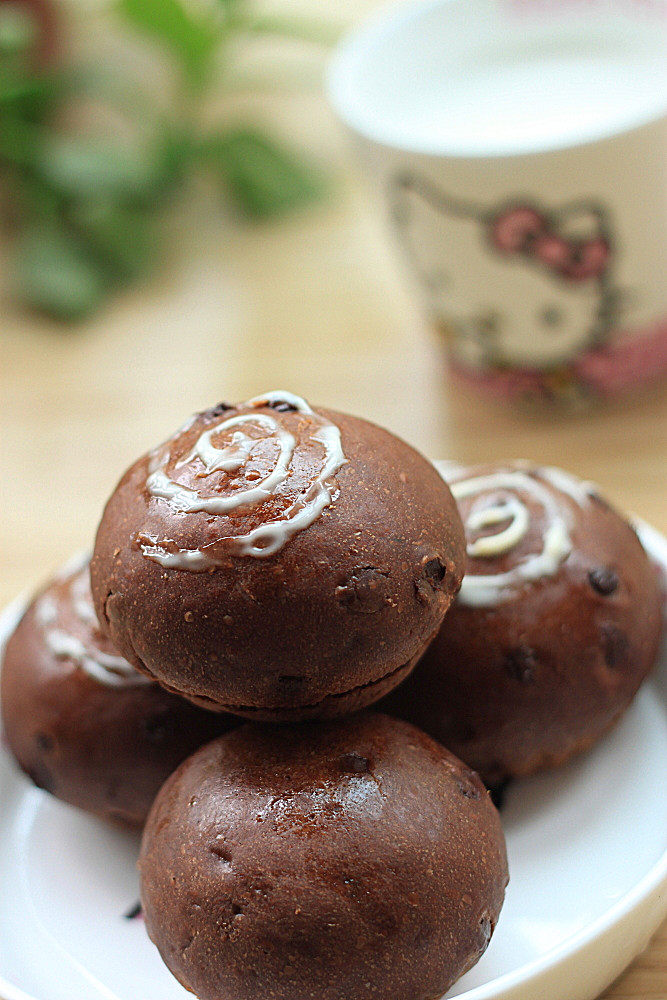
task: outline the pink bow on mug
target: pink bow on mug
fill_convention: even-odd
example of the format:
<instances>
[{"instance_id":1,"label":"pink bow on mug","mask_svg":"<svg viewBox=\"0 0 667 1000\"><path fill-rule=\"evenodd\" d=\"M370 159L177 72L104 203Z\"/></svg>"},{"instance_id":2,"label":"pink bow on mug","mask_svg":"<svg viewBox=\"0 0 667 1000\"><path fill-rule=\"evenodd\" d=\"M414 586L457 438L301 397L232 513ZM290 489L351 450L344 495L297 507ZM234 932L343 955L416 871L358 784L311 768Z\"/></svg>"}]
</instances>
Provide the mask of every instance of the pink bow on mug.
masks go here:
<instances>
[{"instance_id":1,"label":"pink bow on mug","mask_svg":"<svg viewBox=\"0 0 667 1000\"><path fill-rule=\"evenodd\" d=\"M553 226L545 216L529 206L517 206L503 210L491 219L491 240L494 247L503 254L520 254L533 257L568 281L582 281L592 278L599 278L606 269L610 255L610 244L604 236L597 236L584 239L567 239L554 230Z\"/></svg>"}]
</instances>

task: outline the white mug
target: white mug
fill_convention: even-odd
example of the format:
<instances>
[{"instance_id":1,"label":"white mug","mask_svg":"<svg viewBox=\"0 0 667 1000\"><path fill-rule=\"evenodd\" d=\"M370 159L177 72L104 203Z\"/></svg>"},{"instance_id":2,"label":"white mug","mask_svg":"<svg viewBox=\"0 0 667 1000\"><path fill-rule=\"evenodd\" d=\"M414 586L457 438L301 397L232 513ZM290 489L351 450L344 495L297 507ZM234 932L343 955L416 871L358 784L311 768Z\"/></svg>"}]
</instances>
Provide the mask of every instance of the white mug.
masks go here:
<instances>
[{"instance_id":1,"label":"white mug","mask_svg":"<svg viewBox=\"0 0 667 1000\"><path fill-rule=\"evenodd\" d=\"M431 317L447 341L453 367L464 377L499 395L569 399L612 394L667 372L667 291L665 254L667 115L665 4L646 0L559 0L432 0L391 6L347 38L334 56L329 75L329 95L335 110L351 132L374 187L382 192L408 263L417 276Z\"/></svg>"}]
</instances>

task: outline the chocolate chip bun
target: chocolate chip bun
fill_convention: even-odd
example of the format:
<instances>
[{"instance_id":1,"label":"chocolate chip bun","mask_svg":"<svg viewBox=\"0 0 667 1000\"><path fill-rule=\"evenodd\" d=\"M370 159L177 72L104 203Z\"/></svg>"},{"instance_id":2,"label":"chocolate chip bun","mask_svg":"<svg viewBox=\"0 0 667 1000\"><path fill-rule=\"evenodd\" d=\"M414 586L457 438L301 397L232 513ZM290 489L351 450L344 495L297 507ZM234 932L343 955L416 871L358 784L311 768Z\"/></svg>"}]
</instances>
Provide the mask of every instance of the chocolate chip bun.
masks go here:
<instances>
[{"instance_id":1,"label":"chocolate chip bun","mask_svg":"<svg viewBox=\"0 0 667 1000\"><path fill-rule=\"evenodd\" d=\"M160 785L196 747L236 725L234 717L207 712L168 693L134 669L99 631L91 600L87 559L54 579L32 603L7 643L1 673L1 708L4 731L10 749L23 771L41 788L71 804L99 816L131 826L142 825Z\"/></svg>"},{"instance_id":2,"label":"chocolate chip bun","mask_svg":"<svg viewBox=\"0 0 667 1000\"><path fill-rule=\"evenodd\" d=\"M432 646L407 682L384 703L382 709L415 722L457 754L491 783L557 765L591 746L622 714L656 660L661 634L661 598L657 576L633 529L591 486L557 469L518 464L465 468L443 464L442 469L459 503L467 534L468 564L460 594Z\"/></svg>"},{"instance_id":3,"label":"chocolate chip bun","mask_svg":"<svg viewBox=\"0 0 667 1000\"><path fill-rule=\"evenodd\" d=\"M144 831L140 860L141 892L147 930L174 976L201 1000L372 1000L423 1000L439 997L484 953L498 918L508 878L504 840L499 818L479 778L433 740L409 724L377 714L363 713L343 720L297 726L243 726L196 752L167 782L156 799Z\"/></svg>"},{"instance_id":4,"label":"chocolate chip bun","mask_svg":"<svg viewBox=\"0 0 667 1000\"><path fill-rule=\"evenodd\" d=\"M312 408L303 400L286 392L273 392L232 407L224 403L197 415L154 452L138 460L125 474L108 503L99 528L91 568L92 589L99 620L114 643L139 670L194 701L255 719L293 720L342 714L374 701L405 677L431 640L460 585L465 560L462 525L449 488L421 455L385 430L356 417Z\"/></svg>"}]
</instances>

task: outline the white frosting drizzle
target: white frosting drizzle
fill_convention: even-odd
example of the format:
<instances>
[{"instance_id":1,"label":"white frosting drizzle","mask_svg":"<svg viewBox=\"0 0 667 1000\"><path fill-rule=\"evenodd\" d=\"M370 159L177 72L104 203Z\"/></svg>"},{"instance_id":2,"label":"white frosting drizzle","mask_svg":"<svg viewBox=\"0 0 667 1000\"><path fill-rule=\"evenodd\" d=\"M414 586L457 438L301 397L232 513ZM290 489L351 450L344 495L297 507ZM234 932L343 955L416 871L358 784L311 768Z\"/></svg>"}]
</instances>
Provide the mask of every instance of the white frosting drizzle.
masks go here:
<instances>
[{"instance_id":1,"label":"white frosting drizzle","mask_svg":"<svg viewBox=\"0 0 667 1000\"><path fill-rule=\"evenodd\" d=\"M527 534L530 526L529 509L517 494L523 492L533 496L543 507L548 517L541 550L527 556L511 569L503 573L487 574L466 574L458 598L460 603L471 606L490 607L510 598L523 583L547 576L553 576L570 553L572 546L565 510L561 509L550 492L536 476L563 492L578 504L583 505L589 500L592 488L590 484L581 482L558 469L546 468L537 470L531 475L521 467L449 482L453 495L458 500L498 490L509 490L509 495L486 507L472 506L465 523L466 535L473 535L488 527L509 522L507 526L496 534L481 536L467 544L467 553L472 559L488 558L503 555L515 548ZM448 463L438 463L438 469L446 480L461 473L461 468Z\"/></svg>"},{"instance_id":2,"label":"white frosting drizzle","mask_svg":"<svg viewBox=\"0 0 667 1000\"><path fill-rule=\"evenodd\" d=\"M122 657L104 653L100 649L89 650L81 640L59 629L50 629L45 634L45 643L56 658L69 659L89 675L99 682L108 686L131 686L150 683L150 679L139 673Z\"/></svg>"},{"instance_id":3,"label":"white frosting drizzle","mask_svg":"<svg viewBox=\"0 0 667 1000\"><path fill-rule=\"evenodd\" d=\"M506 529L494 535L481 536L467 546L467 552L472 557L487 557L504 553L517 545L526 534L529 524L529 515L526 507L516 496L510 496L493 506L471 512L466 522L466 528L471 532L475 532L510 519L510 523Z\"/></svg>"},{"instance_id":4,"label":"white frosting drizzle","mask_svg":"<svg viewBox=\"0 0 667 1000\"><path fill-rule=\"evenodd\" d=\"M35 612L38 622L43 626L47 626L53 624L57 619L57 606L54 598L47 594L40 598L36 606Z\"/></svg>"},{"instance_id":5,"label":"white frosting drizzle","mask_svg":"<svg viewBox=\"0 0 667 1000\"><path fill-rule=\"evenodd\" d=\"M57 601L49 592L39 598L35 610L36 619L44 627L44 641L51 653L58 659L68 659L99 683L115 687L150 684L151 680L138 672L122 656L106 653L95 645L92 649L80 639L56 626L58 619ZM87 628L96 628L98 624L82 568L89 563L89 557L86 553L85 558L78 557L66 565L74 569L68 573L62 569L55 579L65 582L69 579L69 597L74 613Z\"/></svg>"},{"instance_id":6,"label":"white frosting drizzle","mask_svg":"<svg viewBox=\"0 0 667 1000\"><path fill-rule=\"evenodd\" d=\"M259 483L226 496L202 497L198 490L185 487L169 478L165 471L171 456L167 448L160 458L159 451L152 458L146 483L148 491L153 497L164 500L179 513L203 512L215 515L224 515L242 506L263 503L289 478L291 464L297 444L296 439L273 415L264 413L247 413L228 418L202 433L189 454L178 464L177 469L198 457L205 470L197 475L203 478L216 471L235 472L241 469L258 443L269 438L277 443L279 451L271 472ZM308 437L323 447L325 455L321 470L304 494L286 509L280 518L261 525L242 536L233 536L225 539L234 554L265 558L278 552L293 535L312 524L333 499L329 481L346 461L342 448L339 428L313 411L303 398L284 391L273 391L249 400L245 405L259 409L277 401L287 403L297 411L317 418L321 424ZM201 571L217 565L219 561L204 548L180 549L170 540L145 535L139 538L143 554L166 568ZM229 444L219 449L211 442L214 436L245 424L259 426L265 433L264 438L254 438L241 430L235 430Z\"/></svg>"},{"instance_id":7,"label":"white frosting drizzle","mask_svg":"<svg viewBox=\"0 0 667 1000\"><path fill-rule=\"evenodd\" d=\"M163 469L168 460L168 452L161 467L148 475L146 486L151 495L168 501L174 510L185 513L200 511L216 515L225 514L243 505L259 503L269 498L280 484L287 478L289 465L296 443L295 438L272 417L264 414L245 414L222 422L201 435L191 453L176 466L181 467L191 461L195 456L201 459L205 467L207 475L217 470L236 471L244 464L258 440L241 433L243 444L237 443L223 449L217 449L211 444L210 437L241 423L255 423L268 431L270 436L279 442L280 453L273 471L259 484L226 497L202 497L197 490L187 488L168 478ZM240 435L236 431L234 439Z\"/></svg>"},{"instance_id":8,"label":"white frosting drizzle","mask_svg":"<svg viewBox=\"0 0 667 1000\"><path fill-rule=\"evenodd\" d=\"M580 506L584 506L597 491L597 487L593 482L580 480L568 473L556 467L549 466L540 468L540 475L557 489L569 496Z\"/></svg>"}]
</instances>

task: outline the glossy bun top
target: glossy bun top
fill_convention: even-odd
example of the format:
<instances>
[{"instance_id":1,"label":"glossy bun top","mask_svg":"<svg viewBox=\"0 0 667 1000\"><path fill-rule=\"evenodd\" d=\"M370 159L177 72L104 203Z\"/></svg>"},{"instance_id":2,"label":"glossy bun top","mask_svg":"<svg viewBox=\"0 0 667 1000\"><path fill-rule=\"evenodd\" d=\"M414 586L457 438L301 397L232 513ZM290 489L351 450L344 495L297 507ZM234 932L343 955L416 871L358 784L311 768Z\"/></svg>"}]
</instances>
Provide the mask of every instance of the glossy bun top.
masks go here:
<instances>
[{"instance_id":1,"label":"glossy bun top","mask_svg":"<svg viewBox=\"0 0 667 1000\"><path fill-rule=\"evenodd\" d=\"M132 664L170 689L207 704L255 718L294 719L341 714L374 701L407 674L437 628L460 585L464 561L462 524L448 487L430 463L396 436L359 418L314 407L290 393L274 391L236 405L220 404L199 414L127 471L108 503L99 528L91 568L94 598L102 626Z\"/></svg>"}]
</instances>

